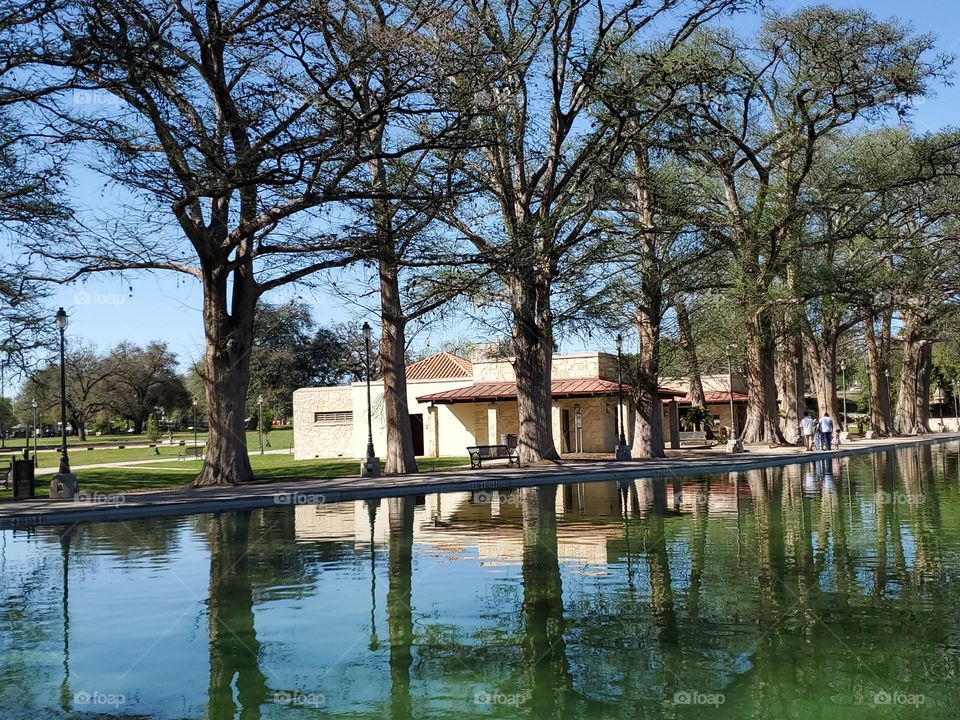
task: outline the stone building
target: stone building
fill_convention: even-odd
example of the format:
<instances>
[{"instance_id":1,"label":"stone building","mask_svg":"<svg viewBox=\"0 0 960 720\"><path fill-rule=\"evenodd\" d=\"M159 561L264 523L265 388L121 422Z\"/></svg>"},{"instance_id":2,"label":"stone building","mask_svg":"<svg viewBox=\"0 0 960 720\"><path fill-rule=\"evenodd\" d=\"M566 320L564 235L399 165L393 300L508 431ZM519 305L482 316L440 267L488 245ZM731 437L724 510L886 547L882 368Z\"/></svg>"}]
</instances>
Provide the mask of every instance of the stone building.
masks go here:
<instances>
[{"instance_id":1,"label":"stone building","mask_svg":"<svg viewBox=\"0 0 960 720\"><path fill-rule=\"evenodd\" d=\"M502 437L519 433L515 375L510 361L502 359L480 359L471 361L444 351L407 366L408 406L416 456L465 456L467 446L500 443ZM596 352L555 355L553 361L553 433L556 446L561 453L592 453L613 452L617 443L618 389L616 356ZM344 386L298 389L294 394L294 451L297 459L322 458L363 458L367 440L367 406L365 382ZM386 442L382 379L371 382L373 443L376 451L382 453ZM685 392L661 388L661 397L665 402L665 434L669 443L676 438L679 429L677 400ZM626 401L623 412L628 443L632 432L634 418Z\"/></svg>"}]
</instances>

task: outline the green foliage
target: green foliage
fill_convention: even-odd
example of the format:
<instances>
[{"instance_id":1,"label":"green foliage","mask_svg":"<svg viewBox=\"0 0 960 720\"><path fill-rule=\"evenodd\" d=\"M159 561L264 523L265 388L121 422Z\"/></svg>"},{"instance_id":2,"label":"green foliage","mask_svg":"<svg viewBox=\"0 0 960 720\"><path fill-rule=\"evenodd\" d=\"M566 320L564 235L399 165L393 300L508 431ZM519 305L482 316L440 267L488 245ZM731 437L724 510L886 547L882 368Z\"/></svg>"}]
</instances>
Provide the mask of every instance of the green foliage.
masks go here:
<instances>
[{"instance_id":1,"label":"green foliage","mask_svg":"<svg viewBox=\"0 0 960 720\"><path fill-rule=\"evenodd\" d=\"M159 422L155 416L151 414L147 420L145 430L145 437L151 442L157 442L162 436L162 431Z\"/></svg>"}]
</instances>

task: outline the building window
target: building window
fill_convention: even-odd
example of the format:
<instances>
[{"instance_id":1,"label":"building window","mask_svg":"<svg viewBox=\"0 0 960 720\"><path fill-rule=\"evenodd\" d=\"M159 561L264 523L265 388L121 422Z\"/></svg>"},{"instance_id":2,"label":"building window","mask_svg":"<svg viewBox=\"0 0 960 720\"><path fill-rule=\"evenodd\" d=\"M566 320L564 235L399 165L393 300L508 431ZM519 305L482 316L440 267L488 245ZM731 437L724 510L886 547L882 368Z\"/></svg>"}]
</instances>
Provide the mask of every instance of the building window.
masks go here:
<instances>
[{"instance_id":1,"label":"building window","mask_svg":"<svg viewBox=\"0 0 960 720\"><path fill-rule=\"evenodd\" d=\"M353 419L353 411L335 411L333 412L314 412L314 418L315 424L335 425L344 424L351 424Z\"/></svg>"}]
</instances>

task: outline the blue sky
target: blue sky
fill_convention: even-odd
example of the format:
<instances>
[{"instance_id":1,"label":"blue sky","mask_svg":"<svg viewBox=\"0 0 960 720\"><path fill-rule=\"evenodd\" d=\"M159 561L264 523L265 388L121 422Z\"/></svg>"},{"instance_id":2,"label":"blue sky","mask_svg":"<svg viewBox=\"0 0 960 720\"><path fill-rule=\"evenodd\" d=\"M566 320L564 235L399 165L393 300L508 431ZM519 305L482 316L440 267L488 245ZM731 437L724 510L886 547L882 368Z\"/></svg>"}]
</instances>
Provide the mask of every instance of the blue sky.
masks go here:
<instances>
[{"instance_id":1,"label":"blue sky","mask_svg":"<svg viewBox=\"0 0 960 720\"><path fill-rule=\"evenodd\" d=\"M201 299L198 282L188 277L171 274L131 274L123 276L92 276L83 283L57 290L50 301L54 309L62 304L71 316L70 335L105 348L125 339L141 344L154 340L166 340L185 366L202 355L203 339L200 311ZM909 3L893 0L830 0L827 4L842 8L864 7L881 17L898 16L912 22L917 31L938 34L940 51L960 54L960 5L940 0L915 0ZM952 86L940 89L937 97L924 100L911 120L917 132L932 131L956 123L956 113L960 103L960 90ZM279 303L297 295L313 306L315 318L321 323L358 320L356 308L346 308L336 299L321 292L313 292L294 287L278 291L266 299ZM76 196L89 205L102 208L110 204L112 195L88 186L76 190ZM447 337L466 337L472 329L462 324L458 327L438 328L428 340L435 348ZM740 18L730 24L746 29L756 26L757 18ZM791 11L809 3L781 2L776 7ZM563 345L564 350L580 349L582 343L572 340Z\"/></svg>"}]
</instances>

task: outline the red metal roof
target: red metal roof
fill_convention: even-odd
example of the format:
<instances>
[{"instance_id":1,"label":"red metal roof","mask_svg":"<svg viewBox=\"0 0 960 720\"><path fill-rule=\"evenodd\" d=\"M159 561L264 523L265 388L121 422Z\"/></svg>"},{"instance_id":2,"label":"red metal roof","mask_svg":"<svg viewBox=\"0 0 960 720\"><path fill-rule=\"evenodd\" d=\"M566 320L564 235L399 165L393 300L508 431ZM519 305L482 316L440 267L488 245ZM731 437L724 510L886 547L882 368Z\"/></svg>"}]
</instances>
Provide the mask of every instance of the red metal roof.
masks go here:
<instances>
[{"instance_id":1,"label":"red metal roof","mask_svg":"<svg viewBox=\"0 0 960 720\"><path fill-rule=\"evenodd\" d=\"M730 391L704 391L704 399L706 404L721 404L730 402ZM747 403L748 399L748 395L734 391L733 396L733 403L738 404ZM682 405L692 405L692 397L688 394L677 402Z\"/></svg>"},{"instance_id":2,"label":"red metal roof","mask_svg":"<svg viewBox=\"0 0 960 720\"><path fill-rule=\"evenodd\" d=\"M410 365L406 369L406 380L461 379L471 378L473 374L472 364L467 360L449 352L443 351L430 356Z\"/></svg>"},{"instance_id":3,"label":"red metal roof","mask_svg":"<svg viewBox=\"0 0 960 720\"><path fill-rule=\"evenodd\" d=\"M486 382L418 397L417 402L454 403L509 400L517 399L516 382ZM616 382L595 378L584 378L582 379L560 379L552 381L552 394L554 398L575 397L610 396L618 394L619 387ZM678 397L684 395L682 392L667 388L660 388L660 397ZM630 390L625 385L625 392Z\"/></svg>"}]
</instances>

